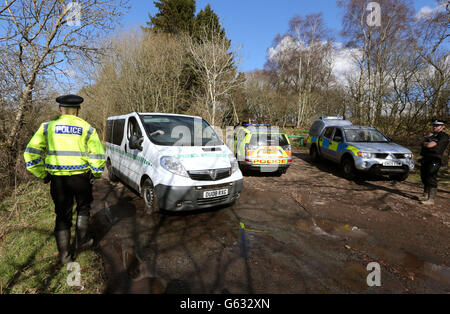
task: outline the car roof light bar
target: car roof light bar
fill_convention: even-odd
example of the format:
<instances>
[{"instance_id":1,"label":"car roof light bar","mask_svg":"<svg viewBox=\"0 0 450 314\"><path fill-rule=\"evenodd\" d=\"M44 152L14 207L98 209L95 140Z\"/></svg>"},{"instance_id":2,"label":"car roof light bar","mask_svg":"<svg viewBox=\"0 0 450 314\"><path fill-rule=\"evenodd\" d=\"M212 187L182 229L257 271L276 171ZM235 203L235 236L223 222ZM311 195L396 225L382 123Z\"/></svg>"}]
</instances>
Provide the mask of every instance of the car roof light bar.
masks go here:
<instances>
[{"instance_id":1,"label":"car roof light bar","mask_svg":"<svg viewBox=\"0 0 450 314\"><path fill-rule=\"evenodd\" d=\"M320 120L344 120L344 117L340 116L324 116L320 117Z\"/></svg>"}]
</instances>

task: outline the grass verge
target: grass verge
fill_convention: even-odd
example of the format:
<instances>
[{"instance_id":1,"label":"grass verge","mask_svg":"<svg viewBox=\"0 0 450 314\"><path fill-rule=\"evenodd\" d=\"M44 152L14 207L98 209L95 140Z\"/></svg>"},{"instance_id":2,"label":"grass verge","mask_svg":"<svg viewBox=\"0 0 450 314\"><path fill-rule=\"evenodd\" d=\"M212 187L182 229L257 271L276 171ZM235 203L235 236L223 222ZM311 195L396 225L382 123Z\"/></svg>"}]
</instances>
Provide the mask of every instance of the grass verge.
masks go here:
<instances>
[{"instance_id":1,"label":"grass verge","mask_svg":"<svg viewBox=\"0 0 450 314\"><path fill-rule=\"evenodd\" d=\"M50 196L50 186L37 181L30 181L20 186L12 196L0 203L0 293L5 294L86 294L103 293L105 284L105 277L101 259L94 251L90 250L81 253L76 260L80 267L80 286L73 286L73 280L76 279L74 269L68 270L67 266L58 266L57 259L57 248L53 233L55 217L53 201ZM72 239L74 239L74 227L72 227Z\"/></svg>"}]
</instances>

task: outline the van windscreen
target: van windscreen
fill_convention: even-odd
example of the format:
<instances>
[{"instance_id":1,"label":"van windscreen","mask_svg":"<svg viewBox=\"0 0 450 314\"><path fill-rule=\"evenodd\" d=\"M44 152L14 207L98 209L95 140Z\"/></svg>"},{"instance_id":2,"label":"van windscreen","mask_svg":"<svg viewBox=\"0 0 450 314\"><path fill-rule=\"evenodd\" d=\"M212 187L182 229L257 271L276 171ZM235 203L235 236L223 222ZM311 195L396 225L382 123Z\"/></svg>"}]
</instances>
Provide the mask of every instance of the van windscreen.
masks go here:
<instances>
[{"instance_id":1,"label":"van windscreen","mask_svg":"<svg viewBox=\"0 0 450 314\"><path fill-rule=\"evenodd\" d=\"M223 145L223 143L210 125L205 120L198 118L184 116L158 115L140 115L146 132L152 142L157 145L166 146L214 146Z\"/></svg>"}]
</instances>

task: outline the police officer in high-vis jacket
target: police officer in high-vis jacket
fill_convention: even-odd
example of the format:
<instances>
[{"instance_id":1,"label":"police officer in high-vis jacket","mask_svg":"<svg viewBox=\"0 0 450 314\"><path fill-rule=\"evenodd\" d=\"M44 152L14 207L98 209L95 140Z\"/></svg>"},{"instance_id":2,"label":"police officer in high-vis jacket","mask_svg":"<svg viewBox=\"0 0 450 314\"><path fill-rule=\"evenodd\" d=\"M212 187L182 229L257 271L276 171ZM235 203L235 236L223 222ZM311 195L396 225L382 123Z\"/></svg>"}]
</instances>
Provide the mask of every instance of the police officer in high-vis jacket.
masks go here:
<instances>
[{"instance_id":1,"label":"police officer in high-vis jacket","mask_svg":"<svg viewBox=\"0 0 450 314\"><path fill-rule=\"evenodd\" d=\"M104 170L105 160L104 148L95 129L90 124L77 116L84 98L74 95L65 95L57 98L61 115L57 120L43 123L27 145L24 155L27 170L46 183L51 182L51 195L55 205L56 220L54 232L59 253L59 261L63 264L71 262L72 258L70 251L70 241L72 221L72 210L75 200L77 205L76 240L76 250L79 251L92 245L93 240L88 237L87 231L90 212L90 205L93 199L92 194L93 178L99 178Z\"/></svg>"},{"instance_id":2,"label":"police officer in high-vis jacket","mask_svg":"<svg viewBox=\"0 0 450 314\"><path fill-rule=\"evenodd\" d=\"M446 121L435 119L432 122L433 131L425 137L422 143L421 156L424 156L421 160L421 178L424 185L424 194L421 203L425 205L433 205L437 190L438 185L437 176L441 164L442 156L449 142L449 137L444 131Z\"/></svg>"}]
</instances>

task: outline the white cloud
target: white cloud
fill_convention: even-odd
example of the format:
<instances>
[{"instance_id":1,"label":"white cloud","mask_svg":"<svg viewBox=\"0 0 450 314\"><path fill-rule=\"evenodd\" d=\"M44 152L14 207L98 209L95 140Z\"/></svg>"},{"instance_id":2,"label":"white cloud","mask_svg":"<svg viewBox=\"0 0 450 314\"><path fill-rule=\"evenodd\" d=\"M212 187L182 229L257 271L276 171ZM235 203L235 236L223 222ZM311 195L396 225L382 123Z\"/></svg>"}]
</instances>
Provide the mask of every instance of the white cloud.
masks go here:
<instances>
[{"instance_id":1,"label":"white cloud","mask_svg":"<svg viewBox=\"0 0 450 314\"><path fill-rule=\"evenodd\" d=\"M361 58L361 53L359 49L352 49L344 48L343 44L339 42L335 42L333 45L333 49L331 57L332 61L331 65L332 69L332 73L336 78L338 84L343 85L348 85L348 79L357 76L359 72L359 66L357 60ZM287 36L275 47L268 48L268 56L270 60L278 61L286 55L284 52L301 49L300 44L291 37ZM302 49L309 49L306 47Z\"/></svg>"},{"instance_id":2,"label":"white cloud","mask_svg":"<svg viewBox=\"0 0 450 314\"><path fill-rule=\"evenodd\" d=\"M446 5L447 4L443 3L433 8L428 7L430 6L426 6L422 7L416 15L416 19L426 19L431 17L435 15L436 13L445 11L446 7Z\"/></svg>"},{"instance_id":3,"label":"white cloud","mask_svg":"<svg viewBox=\"0 0 450 314\"><path fill-rule=\"evenodd\" d=\"M268 56L270 60L275 60L275 61L282 56L284 52L289 51L296 50L294 49L299 49L299 45L293 38L289 36L285 36L281 41L276 47L270 47L268 50Z\"/></svg>"},{"instance_id":4,"label":"white cloud","mask_svg":"<svg viewBox=\"0 0 450 314\"><path fill-rule=\"evenodd\" d=\"M338 83L345 85L349 84L347 81L349 77L353 77L359 73L359 68L357 60L361 57L361 53L359 49L339 48L341 49L334 49L333 53L332 72L336 78ZM342 47L342 45L335 45L335 47Z\"/></svg>"}]
</instances>

